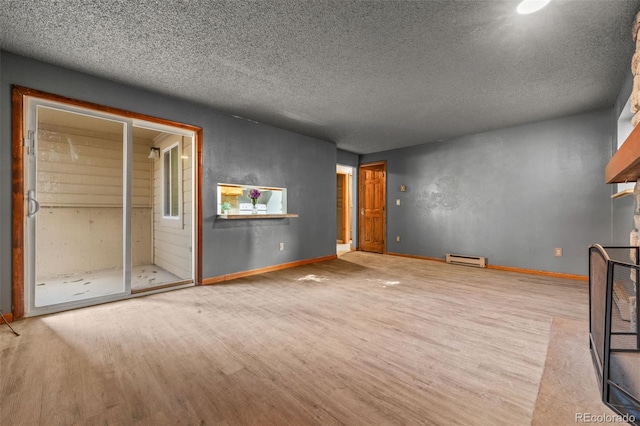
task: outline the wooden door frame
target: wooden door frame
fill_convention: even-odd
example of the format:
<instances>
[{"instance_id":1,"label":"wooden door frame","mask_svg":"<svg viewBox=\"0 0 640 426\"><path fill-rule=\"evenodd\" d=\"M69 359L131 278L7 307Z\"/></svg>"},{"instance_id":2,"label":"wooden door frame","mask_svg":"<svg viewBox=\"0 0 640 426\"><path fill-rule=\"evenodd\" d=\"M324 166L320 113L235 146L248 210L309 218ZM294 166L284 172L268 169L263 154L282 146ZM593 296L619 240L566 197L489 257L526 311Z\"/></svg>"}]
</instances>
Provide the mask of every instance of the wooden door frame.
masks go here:
<instances>
[{"instance_id":1,"label":"wooden door frame","mask_svg":"<svg viewBox=\"0 0 640 426\"><path fill-rule=\"evenodd\" d=\"M382 198L383 202L382 223L382 232L384 241L382 253L386 255L387 251L386 224L386 176L387 164L386 160L359 164L358 169L358 245L358 250L362 250L364 233L362 231L363 222L360 217L364 204L364 179L362 179L362 169L369 167L378 166L382 165L384 169L384 183L382 186L383 190Z\"/></svg>"},{"instance_id":2,"label":"wooden door frame","mask_svg":"<svg viewBox=\"0 0 640 426\"><path fill-rule=\"evenodd\" d=\"M194 142L195 156L193 162L195 181L194 195L195 211L195 241L196 251L194 255L194 285L202 285L202 204L201 200L202 184L202 151L203 133L202 128L142 114L53 94L20 86L14 85L12 89L12 316L14 320L23 318L25 311L24 300L25 270L25 225L24 221L25 205L24 159L23 150L25 107L25 98L30 97L42 99L127 118L134 119L187 130L194 133Z\"/></svg>"},{"instance_id":3,"label":"wooden door frame","mask_svg":"<svg viewBox=\"0 0 640 426\"><path fill-rule=\"evenodd\" d=\"M349 173L337 172L337 178L343 180L343 184L342 193L337 195L342 198L342 225L343 223L341 234L342 244L349 244L350 238L350 202L348 193Z\"/></svg>"}]
</instances>

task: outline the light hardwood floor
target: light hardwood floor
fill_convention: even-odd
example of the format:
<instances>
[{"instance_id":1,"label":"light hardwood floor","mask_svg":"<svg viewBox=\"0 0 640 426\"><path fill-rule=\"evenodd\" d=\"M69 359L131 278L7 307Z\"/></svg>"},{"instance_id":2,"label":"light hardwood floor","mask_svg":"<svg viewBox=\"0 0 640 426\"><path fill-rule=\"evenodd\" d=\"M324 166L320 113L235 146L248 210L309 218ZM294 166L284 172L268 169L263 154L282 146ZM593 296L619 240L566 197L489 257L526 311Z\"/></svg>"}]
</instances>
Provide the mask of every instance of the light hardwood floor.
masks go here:
<instances>
[{"instance_id":1,"label":"light hardwood floor","mask_svg":"<svg viewBox=\"0 0 640 426\"><path fill-rule=\"evenodd\" d=\"M587 322L588 310L588 283L451 265L435 262L352 251L332 261L235 280L229 284L190 288L16 322L13 327L23 335L15 338L5 326L0 328L0 425L110 424L279 425L331 424L530 425L554 317Z\"/></svg>"}]
</instances>

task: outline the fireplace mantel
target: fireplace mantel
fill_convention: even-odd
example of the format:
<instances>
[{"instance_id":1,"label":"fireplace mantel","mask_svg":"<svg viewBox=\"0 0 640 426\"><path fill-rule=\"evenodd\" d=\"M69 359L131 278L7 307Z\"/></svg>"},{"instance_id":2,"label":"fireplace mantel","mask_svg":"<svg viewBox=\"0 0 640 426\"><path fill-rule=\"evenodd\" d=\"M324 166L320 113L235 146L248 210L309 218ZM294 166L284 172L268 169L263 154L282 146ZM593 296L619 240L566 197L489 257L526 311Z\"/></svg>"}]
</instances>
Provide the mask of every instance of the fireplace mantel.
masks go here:
<instances>
[{"instance_id":1,"label":"fireplace mantel","mask_svg":"<svg viewBox=\"0 0 640 426\"><path fill-rule=\"evenodd\" d=\"M610 160L605 169L605 180L607 184L617 183L634 182L640 177L640 125L635 127L622 145Z\"/></svg>"}]
</instances>

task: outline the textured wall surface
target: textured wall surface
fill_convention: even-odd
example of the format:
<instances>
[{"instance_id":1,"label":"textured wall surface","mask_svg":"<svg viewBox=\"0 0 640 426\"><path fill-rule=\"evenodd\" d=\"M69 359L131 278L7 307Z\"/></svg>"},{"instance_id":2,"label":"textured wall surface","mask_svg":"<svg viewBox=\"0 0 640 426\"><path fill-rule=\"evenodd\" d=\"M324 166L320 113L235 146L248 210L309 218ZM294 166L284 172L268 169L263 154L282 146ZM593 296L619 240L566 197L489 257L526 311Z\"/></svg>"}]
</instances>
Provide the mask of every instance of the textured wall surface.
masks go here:
<instances>
[{"instance_id":1,"label":"textured wall surface","mask_svg":"<svg viewBox=\"0 0 640 426\"><path fill-rule=\"evenodd\" d=\"M1 309L11 311L11 102L10 95L12 83L73 98L203 127L203 277L209 277L282 263L335 254L335 179L336 147L332 143L299 135L291 132L223 115L209 108L144 91L8 53L2 52L0 91L0 197L1 201L0 278ZM299 218L279 220L250 220L224 221L216 220L216 182L269 185L288 188L289 212L301 214ZM278 251L279 242L285 242L285 251Z\"/></svg>"},{"instance_id":2,"label":"textured wall surface","mask_svg":"<svg viewBox=\"0 0 640 426\"><path fill-rule=\"evenodd\" d=\"M337 163L343 165L357 167L359 162L359 155L348 151L337 149Z\"/></svg>"},{"instance_id":3,"label":"textured wall surface","mask_svg":"<svg viewBox=\"0 0 640 426\"><path fill-rule=\"evenodd\" d=\"M460 137L449 141L361 156L360 162L387 160L387 251L441 258L448 252L462 254L487 256L489 264L587 275L587 246L594 242L608 243L610 238L611 211L609 197L611 189L604 183L604 168L610 156L610 110ZM564 257L554 257L554 247L563 247ZM408 185L405 193L398 191L401 184ZM396 198L401 200L401 206L394 205ZM401 236L401 243L396 243L395 236Z\"/></svg>"},{"instance_id":4,"label":"textured wall surface","mask_svg":"<svg viewBox=\"0 0 640 426\"><path fill-rule=\"evenodd\" d=\"M318 257L335 253L336 148L333 144L240 119L229 118L218 120L217 124L208 128L204 150L205 164L203 172L203 205L204 209L203 238L204 249L203 270L204 277L224 274L302 259ZM299 214L299 218L250 220L220 220L215 217L217 199L216 195L217 183L224 183L286 187L288 212ZM285 251L279 251L279 242L285 243Z\"/></svg>"}]
</instances>

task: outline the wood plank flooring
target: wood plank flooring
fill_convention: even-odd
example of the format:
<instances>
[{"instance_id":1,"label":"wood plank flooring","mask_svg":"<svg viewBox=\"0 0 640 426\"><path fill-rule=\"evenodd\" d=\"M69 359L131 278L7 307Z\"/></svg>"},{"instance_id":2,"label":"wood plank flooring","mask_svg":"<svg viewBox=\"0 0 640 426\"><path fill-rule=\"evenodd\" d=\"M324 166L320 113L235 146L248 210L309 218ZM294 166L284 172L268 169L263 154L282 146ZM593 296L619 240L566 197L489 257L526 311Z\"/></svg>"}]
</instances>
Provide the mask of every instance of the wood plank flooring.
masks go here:
<instances>
[{"instance_id":1,"label":"wood plank flooring","mask_svg":"<svg viewBox=\"0 0 640 426\"><path fill-rule=\"evenodd\" d=\"M530 425L554 317L587 322L588 292L584 282L449 265L436 262L352 251L331 261L236 280L228 284L190 288L15 322L18 338L0 326L0 425L76 424L89 425L168 424L207 425L421 424L436 425Z\"/></svg>"},{"instance_id":2,"label":"wood plank flooring","mask_svg":"<svg viewBox=\"0 0 640 426\"><path fill-rule=\"evenodd\" d=\"M532 426L567 425L573 425L586 422L577 419L584 419L586 413L596 416L608 415L610 417L592 421L600 426L622 424L615 421L615 413L601 402L599 387L588 346L585 342L589 331L588 322L570 320L563 318L555 318L552 324L550 340L545 366L541 380L532 422Z\"/></svg>"}]
</instances>

